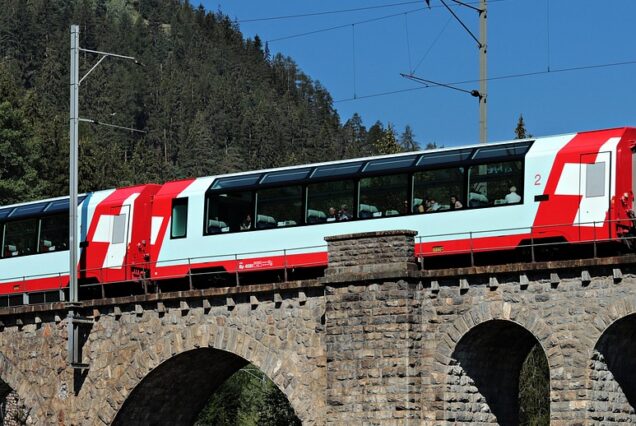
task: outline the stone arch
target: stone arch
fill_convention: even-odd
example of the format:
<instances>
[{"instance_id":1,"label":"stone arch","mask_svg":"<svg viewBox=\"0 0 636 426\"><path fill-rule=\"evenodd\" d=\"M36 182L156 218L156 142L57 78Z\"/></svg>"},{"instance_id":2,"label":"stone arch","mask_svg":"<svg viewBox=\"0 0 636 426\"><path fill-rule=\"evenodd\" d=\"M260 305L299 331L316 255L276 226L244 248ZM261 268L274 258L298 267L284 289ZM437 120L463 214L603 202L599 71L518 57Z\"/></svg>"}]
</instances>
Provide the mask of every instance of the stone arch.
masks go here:
<instances>
[{"instance_id":1,"label":"stone arch","mask_svg":"<svg viewBox=\"0 0 636 426\"><path fill-rule=\"evenodd\" d=\"M437 359L443 372L438 398L444 402L444 414L447 421L501 424L518 424L518 390L520 369L531 349L538 343L547 359L550 373L550 388L555 380L561 379L564 360L558 340L552 334L550 328L534 311L519 309L509 303L483 303L472 308L442 330L437 349Z\"/></svg>"},{"instance_id":2,"label":"stone arch","mask_svg":"<svg viewBox=\"0 0 636 426\"><path fill-rule=\"evenodd\" d=\"M315 378L316 370L309 374L301 372L300 366L301 360L293 348L268 347L250 335L235 328L209 325L198 339L182 339L182 332L167 336L153 342L145 351L139 350L132 356L139 368L124 375L119 384L119 392L105 401L99 411L102 415L104 423L125 424L192 424L189 415L198 413L197 409L202 408L200 399L194 400L186 405L178 403L178 398L173 399L178 405L170 404L171 395L182 395L189 390L187 381L213 377L203 390L208 390L204 403L216 387L224 382L229 376L248 363L252 363L274 382L287 397L296 414L304 424L315 424L321 413L321 407L324 403L307 384L306 375ZM142 396L141 402L150 400L143 396L145 391L162 386L162 379L174 379L170 372L171 368L181 372L186 381L185 386L174 390L162 389L150 391L157 398L161 398L169 404L168 410L157 411L165 417L151 417L135 409L133 398ZM185 414L175 415L167 421L169 408L180 410L191 410ZM194 366L204 366L200 371L187 371ZM144 355L151 353L157 354L156 359L150 359ZM202 385L201 380L195 384ZM161 420L153 422L157 418Z\"/></svg>"},{"instance_id":3,"label":"stone arch","mask_svg":"<svg viewBox=\"0 0 636 426\"><path fill-rule=\"evenodd\" d=\"M45 418L42 412L44 408L44 401L41 395L35 391L25 376L4 354L0 353L0 388L2 388L2 393L1 397L4 399L12 393L18 394L12 396L27 408L27 414L32 424L37 424Z\"/></svg>"},{"instance_id":4,"label":"stone arch","mask_svg":"<svg viewBox=\"0 0 636 426\"><path fill-rule=\"evenodd\" d=\"M599 332L593 345L590 349L590 354L588 366L588 388L590 399L588 410L588 415L592 421L608 423L619 422L636 423L636 364L636 298L622 300L612 305L595 318L593 324Z\"/></svg>"}]
</instances>

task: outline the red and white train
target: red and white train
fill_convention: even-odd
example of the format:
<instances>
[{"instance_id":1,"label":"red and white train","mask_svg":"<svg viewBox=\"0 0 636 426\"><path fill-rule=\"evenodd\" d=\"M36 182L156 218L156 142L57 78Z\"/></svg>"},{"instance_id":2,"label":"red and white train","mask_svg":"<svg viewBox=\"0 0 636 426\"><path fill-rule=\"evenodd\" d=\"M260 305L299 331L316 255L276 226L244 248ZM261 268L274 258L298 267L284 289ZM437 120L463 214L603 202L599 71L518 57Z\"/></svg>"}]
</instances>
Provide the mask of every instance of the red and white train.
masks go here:
<instances>
[{"instance_id":1,"label":"red and white train","mask_svg":"<svg viewBox=\"0 0 636 426\"><path fill-rule=\"evenodd\" d=\"M191 179L99 191L80 196L79 211L80 283L129 283L180 279L201 271L245 272L323 266L327 264L324 236L392 229L417 230L416 253L423 257L514 248L528 241L560 241L578 243L596 240L619 241L634 234L632 206L636 175L636 128L620 128L556 136L332 162ZM15 295L12 303L19 303L23 294L55 293L68 286L68 197L0 207L1 250L0 255L0 295Z\"/></svg>"}]
</instances>

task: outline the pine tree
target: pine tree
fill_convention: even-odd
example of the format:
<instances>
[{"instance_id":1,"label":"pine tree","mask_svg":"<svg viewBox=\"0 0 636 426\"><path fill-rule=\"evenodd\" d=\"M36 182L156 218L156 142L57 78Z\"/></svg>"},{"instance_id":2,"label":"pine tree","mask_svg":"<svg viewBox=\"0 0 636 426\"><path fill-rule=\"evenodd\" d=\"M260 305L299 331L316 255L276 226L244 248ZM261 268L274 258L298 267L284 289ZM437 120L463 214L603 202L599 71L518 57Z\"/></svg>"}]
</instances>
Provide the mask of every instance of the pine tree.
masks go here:
<instances>
[{"instance_id":1,"label":"pine tree","mask_svg":"<svg viewBox=\"0 0 636 426\"><path fill-rule=\"evenodd\" d=\"M515 139L525 139L529 137L530 137L527 133L525 126L525 123L522 114L520 114L515 131Z\"/></svg>"},{"instance_id":2,"label":"pine tree","mask_svg":"<svg viewBox=\"0 0 636 426\"><path fill-rule=\"evenodd\" d=\"M402 152L402 148L399 143L398 143L393 125L389 123L386 129L383 133L380 139L375 141L374 145L376 152L381 155L389 154L393 154Z\"/></svg>"},{"instance_id":3,"label":"pine tree","mask_svg":"<svg viewBox=\"0 0 636 426\"><path fill-rule=\"evenodd\" d=\"M415 136L410 125L406 125L404 130L399 139L399 143L403 151L416 151L420 149L419 144L415 141Z\"/></svg>"}]
</instances>

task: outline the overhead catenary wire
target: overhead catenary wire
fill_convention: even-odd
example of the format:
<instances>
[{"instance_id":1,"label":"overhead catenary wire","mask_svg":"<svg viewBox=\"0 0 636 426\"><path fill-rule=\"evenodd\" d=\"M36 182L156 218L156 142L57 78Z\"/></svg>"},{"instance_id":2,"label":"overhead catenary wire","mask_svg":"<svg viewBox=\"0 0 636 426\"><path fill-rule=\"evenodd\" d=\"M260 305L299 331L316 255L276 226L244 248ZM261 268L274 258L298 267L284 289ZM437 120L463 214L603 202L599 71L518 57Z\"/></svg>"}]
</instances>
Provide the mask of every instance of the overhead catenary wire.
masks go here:
<instances>
[{"instance_id":1,"label":"overhead catenary wire","mask_svg":"<svg viewBox=\"0 0 636 426\"><path fill-rule=\"evenodd\" d=\"M320 33L325 32L331 31L339 29L346 28L353 25L359 25L378 21L391 18L405 14L412 13L425 10L427 7L420 7L422 8L413 9L409 11L391 14L378 17L350 23L304 32L267 40L268 43L271 43L290 39L297 38Z\"/></svg>"},{"instance_id":2,"label":"overhead catenary wire","mask_svg":"<svg viewBox=\"0 0 636 426\"><path fill-rule=\"evenodd\" d=\"M352 24L352 56L353 88L353 99L357 98L356 87L357 86L356 79L356 57L355 53L356 51L355 40L355 24Z\"/></svg>"},{"instance_id":3,"label":"overhead catenary wire","mask_svg":"<svg viewBox=\"0 0 636 426\"><path fill-rule=\"evenodd\" d=\"M494 81L510 79L522 78L550 74L581 71L595 69L624 66L636 65L636 60L580 66L540 71L513 74L491 77L486 80L490 81ZM350 98L345 98L333 101L336 103L351 101L391 95L421 90L441 86L438 84L428 84L420 87L414 87L390 91L380 92L364 95L358 95L356 99ZM456 86L464 84L479 83L479 79L466 80L447 83L443 85Z\"/></svg>"},{"instance_id":4,"label":"overhead catenary wire","mask_svg":"<svg viewBox=\"0 0 636 426\"><path fill-rule=\"evenodd\" d=\"M239 23L260 22L265 21L289 19L293 19L318 16L334 14L348 13L362 11L389 8L407 5L418 4L422 4L421 0L417 0L413 1L407 1L403 2L380 5L355 8L326 11L306 13L290 15L286 15L270 17L246 19L236 21Z\"/></svg>"},{"instance_id":5,"label":"overhead catenary wire","mask_svg":"<svg viewBox=\"0 0 636 426\"><path fill-rule=\"evenodd\" d=\"M413 73L411 58L410 42L408 24L408 14L404 13L405 27L406 43L407 53L408 59L409 73Z\"/></svg>"},{"instance_id":6,"label":"overhead catenary wire","mask_svg":"<svg viewBox=\"0 0 636 426\"><path fill-rule=\"evenodd\" d=\"M368 19L329 27L322 28L305 32L292 34L267 40L268 43L271 43L305 36L346 28L352 25L359 25L396 17L404 14L408 14L423 11L429 9L427 7L418 8L409 10ZM489 0L489 4L502 2L510 0ZM465 3L466 5L479 4L479 2L468 2L470 3ZM431 8L442 8L441 4L436 6L431 6ZM454 4L449 7L460 7L462 5ZM236 21L239 22L247 22L245 21Z\"/></svg>"},{"instance_id":7,"label":"overhead catenary wire","mask_svg":"<svg viewBox=\"0 0 636 426\"><path fill-rule=\"evenodd\" d=\"M547 68L548 72L550 69L551 55L550 48L551 50L550 29L550 0L546 0L547 14L546 12L547 41Z\"/></svg>"},{"instance_id":8,"label":"overhead catenary wire","mask_svg":"<svg viewBox=\"0 0 636 426\"><path fill-rule=\"evenodd\" d=\"M422 57L411 71L411 73L414 73L419 67L423 62L432 50L437 43L441 38L441 37L445 31L452 19L452 17L448 17L447 21L446 22L438 34L435 38L431 43L426 51Z\"/></svg>"}]
</instances>

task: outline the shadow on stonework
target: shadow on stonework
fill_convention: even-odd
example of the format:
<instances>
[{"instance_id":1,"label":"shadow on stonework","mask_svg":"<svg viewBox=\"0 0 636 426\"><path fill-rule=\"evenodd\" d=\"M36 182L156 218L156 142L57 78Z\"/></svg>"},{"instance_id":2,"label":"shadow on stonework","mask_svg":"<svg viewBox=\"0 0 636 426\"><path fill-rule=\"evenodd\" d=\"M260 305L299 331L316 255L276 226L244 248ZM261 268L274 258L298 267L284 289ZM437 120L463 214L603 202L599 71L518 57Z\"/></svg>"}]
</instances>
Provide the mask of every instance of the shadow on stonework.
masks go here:
<instances>
[{"instance_id":1,"label":"shadow on stonework","mask_svg":"<svg viewBox=\"0 0 636 426\"><path fill-rule=\"evenodd\" d=\"M591 370L590 377L592 385L592 397L591 405L594 409L592 420L602 422L617 422L636 423L636 314L621 319L615 322L607 328L596 343L590 364Z\"/></svg>"},{"instance_id":2,"label":"shadow on stonework","mask_svg":"<svg viewBox=\"0 0 636 426\"><path fill-rule=\"evenodd\" d=\"M208 424L201 421L200 413L209 405L210 397L231 377L248 365L246 360L232 353L216 349L206 348L193 350L177 355L161 364L148 374L135 388L128 397L117 414L113 425L179 425ZM258 369L260 379L264 379L264 375ZM255 374L255 371L249 371L245 374ZM279 392L287 403L285 395ZM230 419L233 423L238 419Z\"/></svg>"},{"instance_id":3,"label":"shadow on stonework","mask_svg":"<svg viewBox=\"0 0 636 426\"><path fill-rule=\"evenodd\" d=\"M23 425L29 423L30 412L19 398L18 394L8 385L4 381L0 380L0 425Z\"/></svg>"},{"instance_id":4,"label":"shadow on stonework","mask_svg":"<svg viewBox=\"0 0 636 426\"><path fill-rule=\"evenodd\" d=\"M538 341L529 331L517 324L509 321L493 320L480 324L472 329L461 338L452 354L446 390L446 420L461 423L494 423L505 426L520 424L520 405L519 401L520 375L525 362L534 347L538 346ZM547 400L549 393L548 386L540 397ZM539 345L540 355L545 356Z\"/></svg>"}]
</instances>

